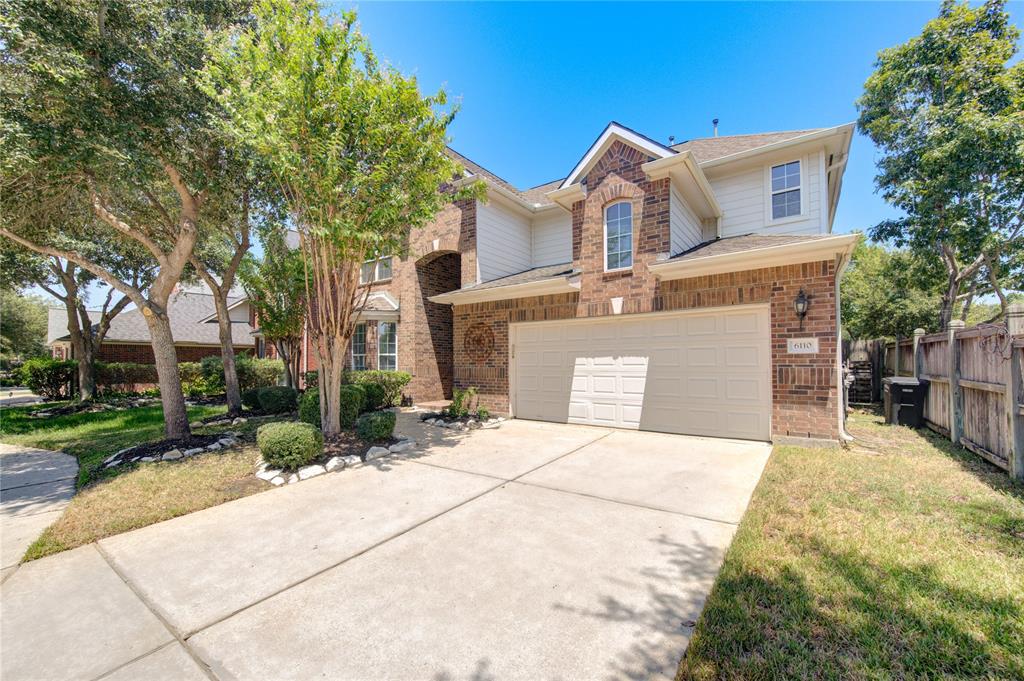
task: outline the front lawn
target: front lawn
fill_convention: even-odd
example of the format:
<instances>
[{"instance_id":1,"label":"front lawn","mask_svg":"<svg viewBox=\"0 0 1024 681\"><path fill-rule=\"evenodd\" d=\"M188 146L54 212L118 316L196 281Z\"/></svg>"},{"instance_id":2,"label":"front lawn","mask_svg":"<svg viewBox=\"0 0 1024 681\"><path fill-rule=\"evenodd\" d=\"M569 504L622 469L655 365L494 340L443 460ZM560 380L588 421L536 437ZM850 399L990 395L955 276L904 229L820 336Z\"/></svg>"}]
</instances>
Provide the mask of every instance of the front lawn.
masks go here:
<instances>
[{"instance_id":1,"label":"front lawn","mask_svg":"<svg viewBox=\"0 0 1024 681\"><path fill-rule=\"evenodd\" d=\"M45 531L27 550L24 560L31 560L86 544L90 542L233 500L270 488L270 484L255 477L254 471L260 460L259 450L252 444L177 461L137 464L114 478L99 481L84 488L75 495L59 519Z\"/></svg>"},{"instance_id":2,"label":"front lawn","mask_svg":"<svg viewBox=\"0 0 1024 681\"><path fill-rule=\"evenodd\" d=\"M849 451L776 447L726 558L679 670L678 679L871 678L1024 678L1024 486L1010 482L1007 475L929 431L885 426L877 415L860 411L851 417L850 431L866 439Z\"/></svg>"},{"instance_id":3,"label":"front lawn","mask_svg":"<svg viewBox=\"0 0 1024 681\"><path fill-rule=\"evenodd\" d=\"M78 458L79 466L78 486L84 485L96 477L105 458L116 451L134 445L163 439L164 425L162 407L158 405L127 410L72 414L47 418L30 418L29 413L45 407L37 405L21 407L0 408L0 442L63 451ZM190 422L226 411L225 406L195 406L188 409ZM120 467L103 472L103 477L120 473Z\"/></svg>"}]
</instances>

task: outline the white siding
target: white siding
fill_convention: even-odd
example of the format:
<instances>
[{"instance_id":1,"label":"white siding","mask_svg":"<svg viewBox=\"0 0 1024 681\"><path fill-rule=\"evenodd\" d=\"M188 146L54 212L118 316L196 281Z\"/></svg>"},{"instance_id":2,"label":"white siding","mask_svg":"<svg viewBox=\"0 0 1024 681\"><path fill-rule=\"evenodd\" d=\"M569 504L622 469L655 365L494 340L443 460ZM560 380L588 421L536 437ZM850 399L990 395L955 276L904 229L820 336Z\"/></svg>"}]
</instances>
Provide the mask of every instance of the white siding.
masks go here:
<instances>
[{"instance_id":1,"label":"white siding","mask_svg":"<svg viewBox=\"0 0 1024 681\"><path fill-rule=\"evenodd\" d=\"M805 214L798 219L788 219L777 224L770 222L767 181L767 166L759 166L736 174L709 180L722 210L721 236L726 237L754 233L777 234L818 234L827 232L827 220L823 219L822 210L820 171L820 154L813 153L800 158L803 165L802 176L804 184L801 188Z\"/></svg>"},{"instance_id":2,"label":"white siding","mask_svg":"<svg viewBox=\"0 0 1024 681\"><path fill-rule=\"evenodd\" d=\"M700 220L687 204L673 184L670 188L670 246L671 254L675 255L694 247L702 242L702 228Z\"/></svg>"},{"instance_id":3,"label":"white siding","mask_svg":"<svg viewBox=\"0 0 1024 681\"><path fill-rule=\"evenodd\" d=\"M537 267L572 262L572 234L571 215L566 212L558 211L553 215L534 218L532 230L532 266Z\"/></svg>"},{"instance_id":4,"label":"white siding","mask_svg":"<svg viewBox=\"0 0 1024 681\"><path fill-rule=\"evenodd\" d=\"M229 311L229 317L232 322L241 323L249 323L250 310L249 305L247 302L236 307Z\"/></svg>"},{"instance_id":5,"label":"white siding","mask_svg":"<svg viewBox=\"0 0 1024 681\"><path fill-rule=\"evenodd\" d=\"M492 199L487 203L478 203L477 212L477 256L480 281L485 282L527 270L531 268L531 232L529 220L521 217Z\"/></svg>"}]
</instances>

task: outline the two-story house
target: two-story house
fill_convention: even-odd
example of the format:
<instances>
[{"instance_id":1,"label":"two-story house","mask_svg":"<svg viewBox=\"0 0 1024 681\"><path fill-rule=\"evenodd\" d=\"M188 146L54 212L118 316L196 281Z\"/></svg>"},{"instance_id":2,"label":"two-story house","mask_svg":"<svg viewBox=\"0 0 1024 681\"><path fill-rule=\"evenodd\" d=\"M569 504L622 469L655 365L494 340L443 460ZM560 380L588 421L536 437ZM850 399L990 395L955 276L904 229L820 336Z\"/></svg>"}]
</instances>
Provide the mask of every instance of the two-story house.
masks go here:
<instances>
[{"instance_id":1,"label":"two-story house","mask_svg":"<svg viewBox=\"0 0 1024 681\"><path fill-rule=\"evenodd\" d=\"M611 122L563 179L523 191L453 151L466 169L465 182L481 180L487 185L487 201L453 201L429 227L412 233L405 253L365 263L362 279L372 289L348 354L354 368L396 368L413 374L407 393L418 402L450 398L453 387L477 386L483 406L520 418L733 438L838 440L842 432L838 289L856 237L830 235L854 125L799 131L703 138L668 146ZM305 369L315 368L315 357L306 349Z\"/></svg>"}]
</instances>

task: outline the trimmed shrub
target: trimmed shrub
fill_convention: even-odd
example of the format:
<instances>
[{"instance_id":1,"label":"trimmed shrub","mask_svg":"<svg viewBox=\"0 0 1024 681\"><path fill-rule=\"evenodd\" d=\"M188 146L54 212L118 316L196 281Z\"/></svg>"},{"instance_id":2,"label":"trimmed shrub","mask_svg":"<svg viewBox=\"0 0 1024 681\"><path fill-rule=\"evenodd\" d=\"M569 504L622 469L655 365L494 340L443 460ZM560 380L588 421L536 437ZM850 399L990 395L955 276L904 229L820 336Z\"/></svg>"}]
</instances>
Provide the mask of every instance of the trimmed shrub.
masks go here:
<instances>
[{"instance_id":1,"label":"trimmed shrub","mask_svg":"<svg viewBox=\"0 0 1024 681\"><path fill-rule=\"evenodd\" d=\"M202 377L207 385L213 388L223 389L225 382L224 378L223 359L218 355L212 355L201 358L200 362Z\"/></svg>"},{"instance_id":2,"label":"trimmed shrub","mask_svg":"<svg viewBox=\"0 0 1024 681\"><path fill-rule=\"evenodd\" d=\"M257 443L264 461L271 466L289 469L295 469L309 463L321 455L323 451L323 438L319 429L309 423L295 422L276 422L263 425L257 431Z\"/></svg>"},{"instance_id":3,"label":"trimmed shrub","mask_svg":"<svg viewBox=\"0 0 1024 681\"><path fill-rule=\"evenodd\" d=\"M96 373L96 385L105 391L112 391L129 392L135 390L137 385L144 384L158 384L158 378L155 365L132 363L107 363L97 362L95 367ZM184 376L181 381L185 383Z\"/></svg>"},{"instance_id":4,"label":"trimmed shrub","mask_svg":"<svg viewBox=\"0 0 1024 681\"><path fill-rule=\"evenodd\" d=\"M273 414L291 411L297 407L297 390L283 386L271 386L258 389L258 397L260 409L267 413Z\"/></svg>"},{"instance_id":5,"label":"trimmed shrub","mask_svg":"<svg viewBox=\"0 0 1024 681\"><path fill-rule=\"evenodd\" d=\"M247 355L236 356L236 367L240 388L244 389L275 386L279 385L284 375L284 363L278 359L254 359Z\"/></svg>"},{"instance_id":6,"label":"trimmed shrub","mask_svg":"<svg viewBox=\"0 0 1024 681\"><path fill-rule=\"evenodd\" d=\"M318 386L319 373L318 370L314 370L305 372L305 383L306 389L317 388Z\"/></svg>"},{"instance_id":7,"label":"trimmed shrub","mask_svg":"<svg viewBox=\"0 0 1024 681\"><path fill-rule=\"evenodd\" d=\"M299 402L299 417L301 421L311 424L319 428L321 427L321 418L319 392L317 389L307 389L303 394Z\"/></svg>"},{"instance_id":8,"label":"trimmed shrub","mask_svg":"<svg viewBox=\"0 0 1024 681\"><path fill-rule=\"evenodd\" d=\"M58 360L50 358L40 357L27 360L21 367L21 377L24 384L37 394L48 399L57 399L70 397L71 384L77 375L77 360Z\"/></svg>"},{"instance_id":9,"label":"trimmed shrub","mask_svg":"<svg viewBox=\"0 0 1024 681\"><path fill-rule=\"evenodd\" d=\"M198 362L183 362L178 365L180 377L183 384L196 381L203 377L202 365Z\"/></svg>"},{"instance_id":10,"label":"trimmed shrub","mask_svg":"<svg viewBox=\"0 0 1024 681\"><path fill-rule=\"evenodd\" d=\"M247 408L254 411L260 409L260 403L259 398L260 388L254 388L243 391L241 394L241 400L243 405Z\"/></svg>"},{"instance_id":11,"label":"trimmed shrub","mask_svg":"<svg viewBox=\"0 0 1024 681\"><path fill-rule=\"evenodd\" d=\"M385 389L377 383L367 383L360 386L365 390L366 398L366 403L364 407L364 411L376 411L383 407L386 399Z\"/></svg>"},{"instance_id":12,"label":"trimmed shrub","mask_svg":"<svg viewBox=\"0 0 1024 681\"><path fill-rule=\"evenodd\" d=\"M396 414L391 411L376 411L374 412L369 412L360 416L356 424L356 431L358 436L365 440L371 441L388 439L392 436L396 423Z\"/></svg>"},{"instance_id":13,"label":"trimmed shrub","mask_svg":"<svg viewBox=\"0 0 1024 681\"><path fill-rule=\"evenodd\" d=\"M381 405L385 407L398 406L402 396L402 390L411 380L411 374L400 371L377 370L347 371L345 378L346 382L361 385L376 384L385 392Z\"/></svg>"},{"instance_id":14,"label":"trimmed shrub","mask_svg":"<svg viewBox=\"0 0 1024 681\"><path fill-rule=\"evenodd\" d=\"M365 392L361 386L347 385L341 386L340 405L340 424L342 428L351 429L355 424L356 420L361 412L366 398Z\"/></svg>"}]
</instances>

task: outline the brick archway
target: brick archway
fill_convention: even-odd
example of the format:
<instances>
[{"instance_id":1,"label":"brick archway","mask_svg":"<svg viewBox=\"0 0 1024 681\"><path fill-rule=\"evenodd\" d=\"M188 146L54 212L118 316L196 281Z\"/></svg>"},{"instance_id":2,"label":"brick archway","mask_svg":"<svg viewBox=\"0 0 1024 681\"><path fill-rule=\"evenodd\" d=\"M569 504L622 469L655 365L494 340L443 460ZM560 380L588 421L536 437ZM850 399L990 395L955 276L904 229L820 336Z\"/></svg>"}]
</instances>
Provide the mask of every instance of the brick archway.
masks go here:
<instances>
[{"instance_id":1,"label":"brick archway","mask_svg":"<svg viewBox=\"0 0 1024 681\"><path fill-rule=\"evenodd\" d=\"M459 289L461 282L461 255L452 250L434 250L415 262L415 271L418 293L416 301L416 343L415 347L416 369L412 393L421 401L431 401L451 398L453 383L453 362L454 358L452 309L449 305L430 302L429 297Z\"/></svg>"}]
</instances>

